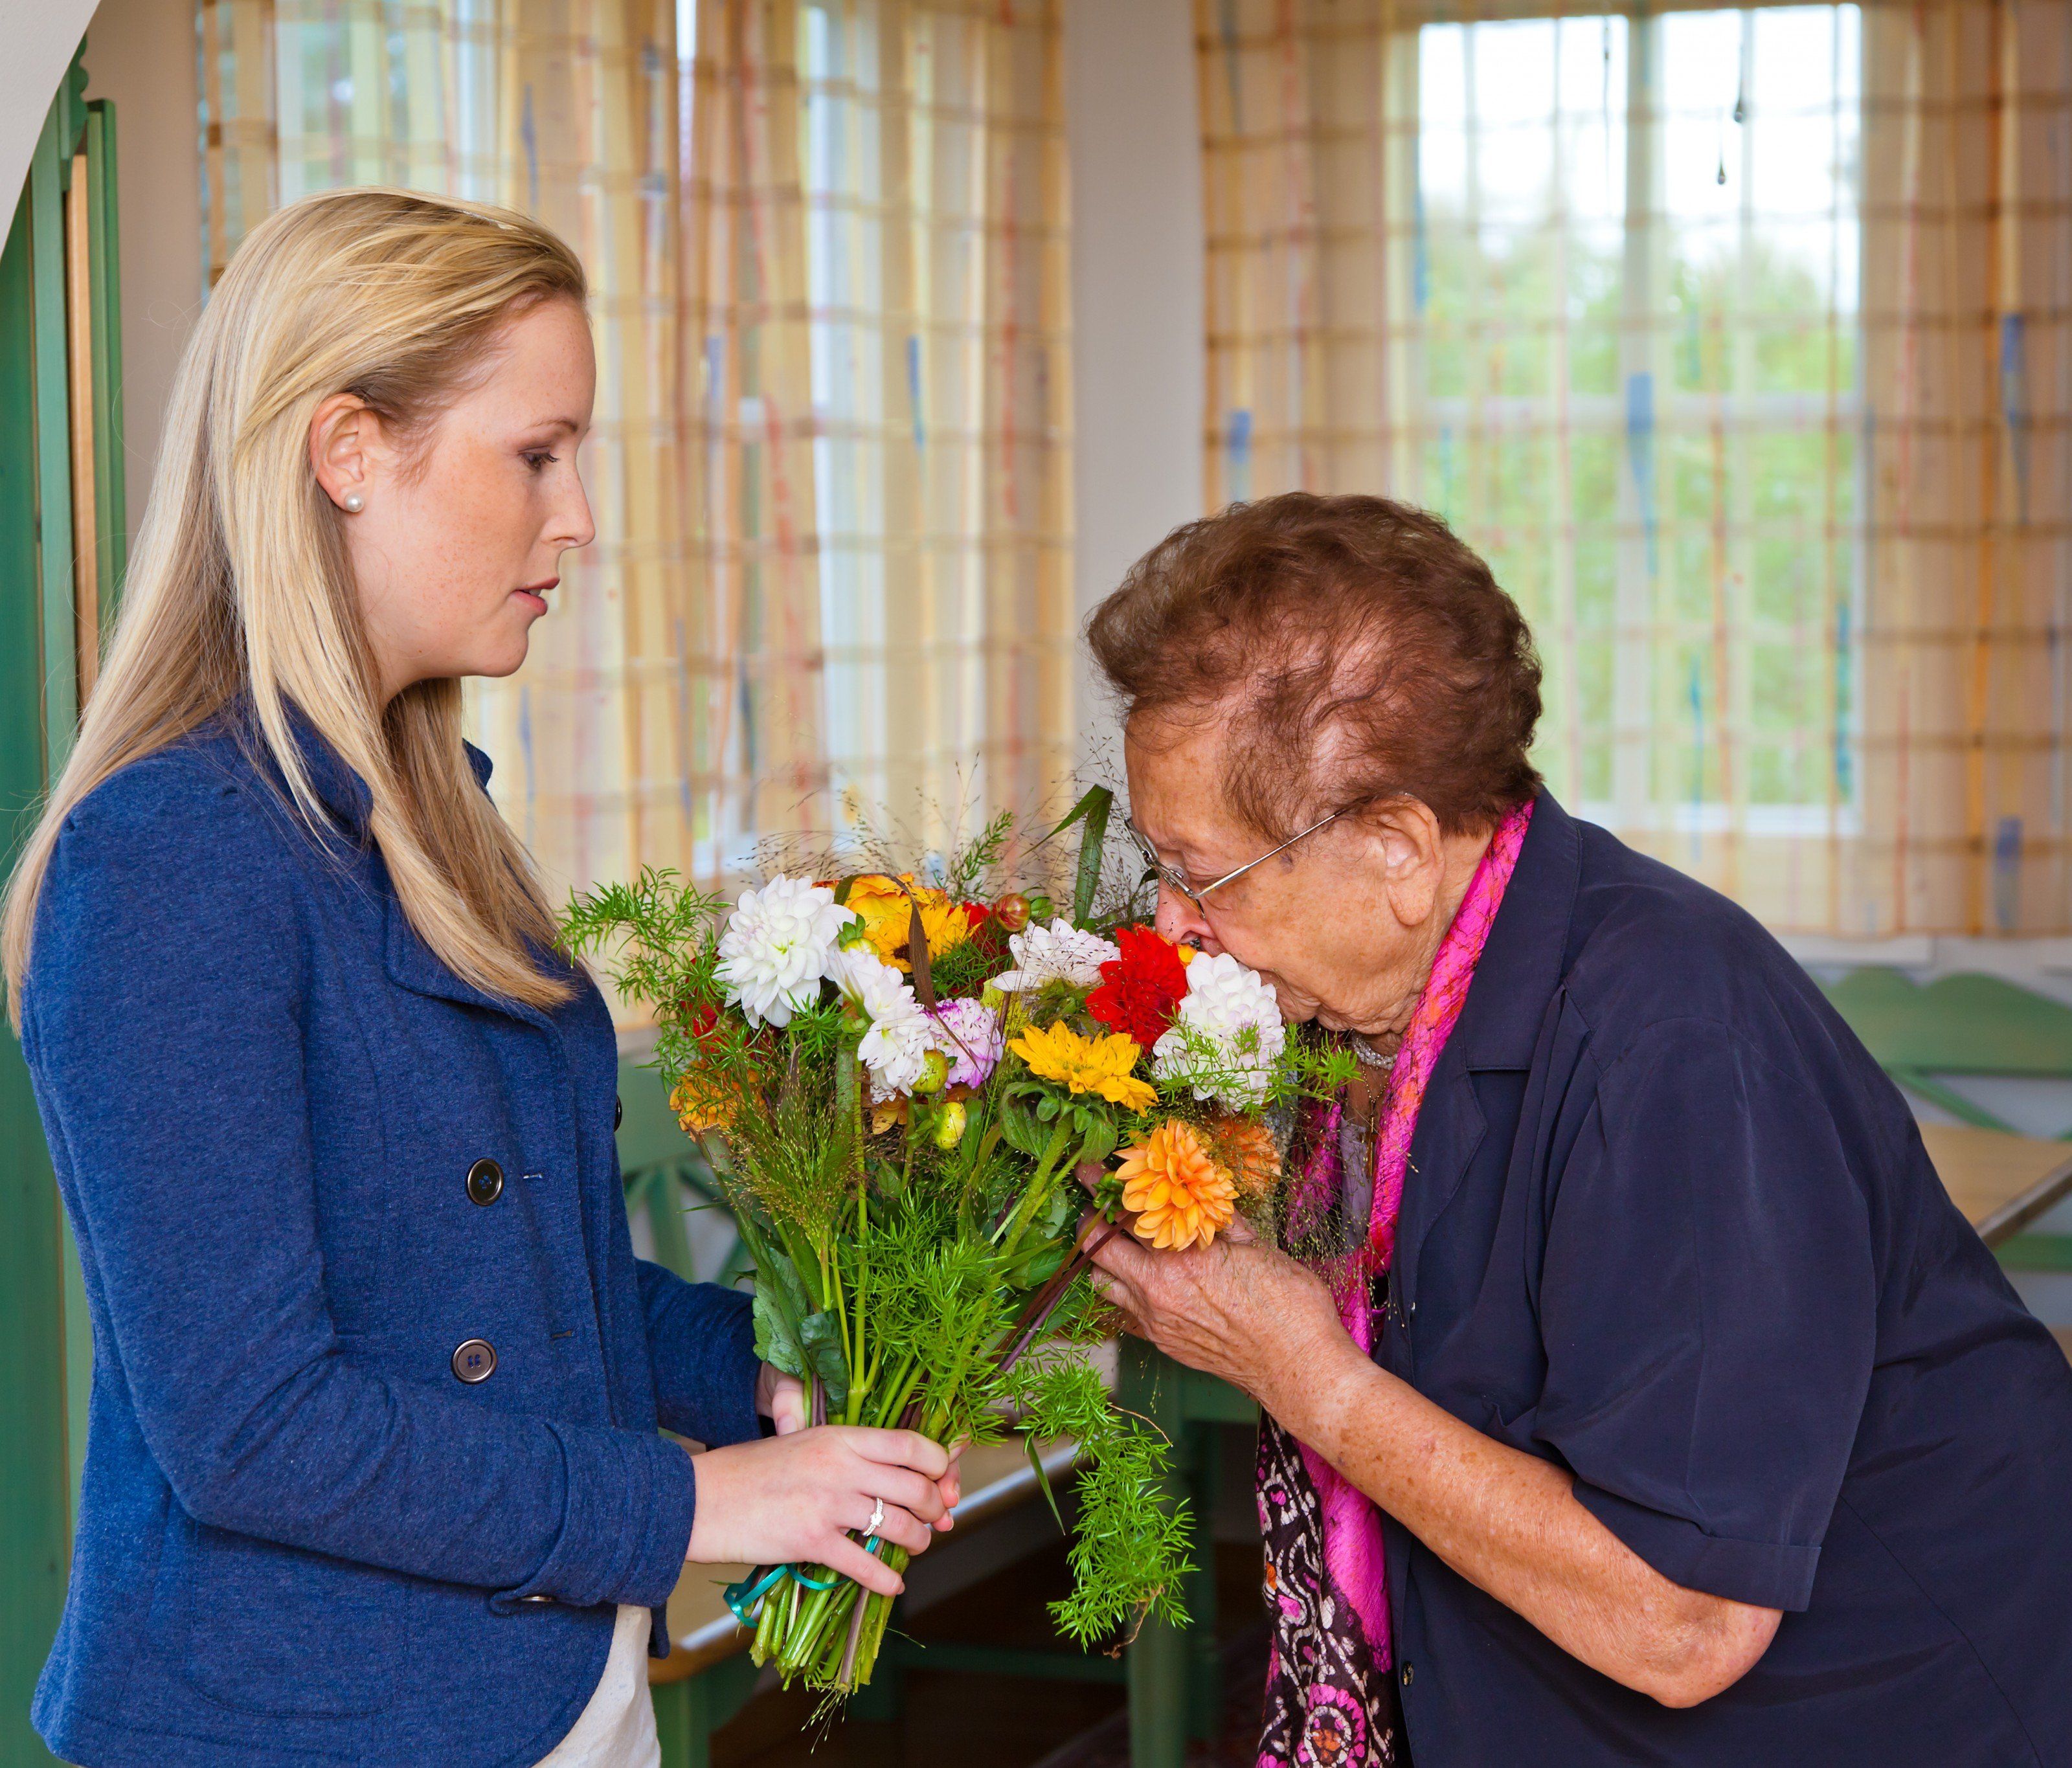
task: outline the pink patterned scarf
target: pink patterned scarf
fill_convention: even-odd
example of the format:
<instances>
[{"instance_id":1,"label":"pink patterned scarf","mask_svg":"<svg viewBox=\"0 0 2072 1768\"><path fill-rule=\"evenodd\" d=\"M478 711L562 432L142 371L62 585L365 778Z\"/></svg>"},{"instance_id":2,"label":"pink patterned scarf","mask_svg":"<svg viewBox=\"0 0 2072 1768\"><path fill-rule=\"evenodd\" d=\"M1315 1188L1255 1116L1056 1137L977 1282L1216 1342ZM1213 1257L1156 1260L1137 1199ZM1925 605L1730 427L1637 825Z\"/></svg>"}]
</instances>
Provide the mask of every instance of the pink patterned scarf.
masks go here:
<instances>
[{"instance_id":1,"label":"pink patterned scarf","mask_svg":"<svg viewBox=\"0 0 2072 1768\"><path fill-rule=\"evenodd\" d=\"M1262 1419L1257 1496L1267 1546L1266 1590L1274 1636L1258 1768L1386 1768L1396 1759L1392 1720L1392 1643L1380 1511L1363 1493L1268 1417ZM1441 944L1390 1075L1375 1134L1374 1186L1365 1246L1341 1295L1341 1319L1355 1342L1371 1354L1376 1330L1371 1283L1390 1268L1412 1140L1431 1078L1459 1015L1531 819L1529 802L1502 818ZM1335 1104L1326 1116L1301 1189L1305 1194L1339 1194L1338 1133L1344 1108Z\"/></svg>"}]
</instances>

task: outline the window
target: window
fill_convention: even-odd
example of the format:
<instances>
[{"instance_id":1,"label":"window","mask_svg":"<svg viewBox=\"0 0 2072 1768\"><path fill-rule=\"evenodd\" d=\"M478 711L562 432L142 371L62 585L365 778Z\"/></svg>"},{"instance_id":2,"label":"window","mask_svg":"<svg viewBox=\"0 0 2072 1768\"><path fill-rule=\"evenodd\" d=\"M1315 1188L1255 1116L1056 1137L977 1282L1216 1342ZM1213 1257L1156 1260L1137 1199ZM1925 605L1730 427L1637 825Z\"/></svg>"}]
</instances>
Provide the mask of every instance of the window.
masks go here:
<instances>
[{"instance_id":1,"label":"window","mask_svg":"<svg viewBox=\"0 0 2072 1768\"><path fill-rule=\"evenodd\" d=\"M1072 632L1067 544L1062 109L1055 80L1060 26L1050 7L883 6L856 0L813 0L798 12L804 236L827 769L837 826L854 826L861 806L891 817L890 843L902 852L946 851L1001 809L1027 814L1054 799L1070 767L1069 662Z\"/></svg>"},{"instance_id":2,"label":"window","mask_svg":"<svg viewBox=\"0 0 2072 1768\"><path fill-rule=\"evenodd\" d=\"M1461 9L1437 0L1223 0L1198 8L1207 329L1207 504L1280 491L1377 492L1441 508L1524 605L1548 666L1538 763L1558 795L1634 845L1700 876L1779 929L1868 937L1899 932L2063 930L2072 889L2072 8L1973 0L1556 14L1544 0Z\"/></svg>"},{"instance_id":3,"label":"window","mask_svg":"<svg viewBox=\"0 0 2072 1768\"><path fill-rule=\"evenodd\" d=\"M1419 493L1484 553L1540 633L1550 678L1540 761L1557 791L1598 821L1698 838L1725 826L1733 806L1750 835L1853 829L1859 777L1852 725L1864 566L1860 274L1860 23L1856 6L1425 25L1417 35L1411 306L1414 366L1406 393Z\"/></svg>"},{"instance_id":4,"label":"window","mask_svg":"<svg viewBox=\"0 0 2072 1768\"><path fill-rule=\"evenodd\" d=\"M1064 127L1059 0L976 10L952 0L199 0L197 17L211 273L275 203L343 183L396 182L515 205L557 228L585 261L600 365L596 428L584 458L601 539L569 561L553 619L536 629L526 668L472 695L475 734L499 760L499 799L557 885L625 876L646 863L717 882L753 867L759 841L841 825L849 802L886 806L902 849L922 854L1000 809L1046 806L1068 781L1073 753Z\"/></svg>"}]
</instances>

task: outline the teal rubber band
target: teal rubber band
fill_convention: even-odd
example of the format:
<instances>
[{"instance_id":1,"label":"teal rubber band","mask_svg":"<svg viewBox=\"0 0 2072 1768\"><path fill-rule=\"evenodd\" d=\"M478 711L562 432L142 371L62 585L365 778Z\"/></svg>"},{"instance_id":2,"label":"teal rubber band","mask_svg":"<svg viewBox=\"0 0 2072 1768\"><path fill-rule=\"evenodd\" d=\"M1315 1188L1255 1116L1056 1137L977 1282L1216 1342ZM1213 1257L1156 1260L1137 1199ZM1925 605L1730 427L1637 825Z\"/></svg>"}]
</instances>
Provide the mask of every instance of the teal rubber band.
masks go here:
<instances>
[{"instance_id":1,"label":"teal rubber band","mask_svg":"<svg viewBox=\"0 0 2072 1768\"><path fill-rule=\"evenodd\" d=\"M789 1568L782 1564L771 1568L759 1580L744 1579L726 1588L723 1597L741 1625L753 1627L760 1604L767 1592L785 1575Z\"/></svg>"},{"instance_id":2,"label":"teal rubber band","mask_svg":"<svg viewBox=\"0 0 2072 1768\"><path fill-rule=\"evenodd\" d=\"M794 1564L787 1563L772 1567L759 1579L744 1579L726 1588L722 1597L742 1626L753 1627L761 1602L773 1587L787 1577L809 1589L818 1591L832 1589L838 1580L832 1576L824 1580L812 1578L804 1573Z\"/></svg>"}]
</instances>

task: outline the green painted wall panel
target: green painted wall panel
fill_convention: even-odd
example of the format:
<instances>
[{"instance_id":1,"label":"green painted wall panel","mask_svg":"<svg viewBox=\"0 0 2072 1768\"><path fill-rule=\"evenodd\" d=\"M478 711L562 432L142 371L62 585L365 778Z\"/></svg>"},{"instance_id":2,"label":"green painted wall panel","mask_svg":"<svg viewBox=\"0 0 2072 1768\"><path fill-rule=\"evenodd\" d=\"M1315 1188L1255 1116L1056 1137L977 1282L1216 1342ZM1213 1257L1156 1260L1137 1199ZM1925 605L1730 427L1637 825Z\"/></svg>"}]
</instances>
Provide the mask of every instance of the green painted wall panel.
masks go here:
<instances>
[{"instance_id":1,"label":"green painted wall panel","mask_svg":"<svg viewBox=\"0 0 2072 1768\"><path fill-rule=\"evenodd\" d=\"M61 1610L69 1545L70 1484L67 1457L61 1231L57 1194L19 1046L10 1035L0 1034L0 1768L40 1767L51 1760L29 1725L28 1704ZM27 203L14 218L0 261L0 869L9 868L43 787L46 765L41 670L44 655L37 530L35 357ZM69 532L60 543L69 563Z\"/></svg>"},{"instance_id":2,"label":"green painted wall panel","mask_svg":"<svg viewBox=\"0 0 2072 1768\"><path fill-rule=\"evenodd\" d=\"M93 179L89 199L94 376L97 405L94 433L101 615L103 637L111 628L127 563L127 514L122 384L117 130L115 107L105 99L88 104L84 141Z\"/></svg>"},{"instance_id":3,"label":"green painted wall panel","mask_svg":"<svg viewBox=\"0 0 2072 1768\"><path fill-rule=\"evenodd\" d=\"M27 179L28 300L22 310L31 315L30 349L34 378L30 457L35 467L37 508L47 515L39 525L34 581L40 586L41 698L47 734L57 736L58 747L45 750L45 765L54 771L68 751L78 711L73 602L73 560L63 237L63 194L69 161L69 134L61 134L61 121L72 109L61 97L45 124Z\"/></svg>"}]
</instances>

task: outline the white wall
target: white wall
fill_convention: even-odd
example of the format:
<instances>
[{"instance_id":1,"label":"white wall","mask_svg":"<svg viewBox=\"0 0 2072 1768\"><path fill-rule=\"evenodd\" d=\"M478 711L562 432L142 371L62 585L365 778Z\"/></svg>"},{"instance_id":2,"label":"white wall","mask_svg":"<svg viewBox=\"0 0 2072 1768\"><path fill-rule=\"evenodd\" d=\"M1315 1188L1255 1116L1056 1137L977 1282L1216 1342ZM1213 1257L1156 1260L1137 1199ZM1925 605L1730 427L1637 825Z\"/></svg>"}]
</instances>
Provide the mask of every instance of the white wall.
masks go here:
<instances>
[{"instance_id":1,"label":"white wall","mask_svg":"<svg viewBox=\"0 0 2072 1768\"><path fill-rule=\"evenodd\" d=\"M94 0L0 0L0 193L5 195L6 215L10 218L17 204L37 139L62 77L94 11Z\"/></svg>"},{"instance_id":2,"label":"white wall","mask_svg":"<svg viewBox=\"0 0 2072 1768\"><path fill-rule=\"evenodd\" d=\"M126 489L130 532L135 532L155 460L165 403L179 353L200 310L203 299L195 22L193 0L103 0L87 33L85 55L89 97L113 101L117 126Z\"/></svg>"},{"instance_id":3,"label":"white wall","mask_svg":"<svg viewBox=\"0 0 2072 1768\"><path fill-rule=\"evenodd\" d=\"M1081 619L1117 584L1127 566L1174 525L1202 514L1204 244L1191 0L1066 0L1067 120L1071 166L1075 417L1075 582ZM1120 772L1108 704L1083 657L1079 680L1079 767L1091 776L1112 779Z\"/></svg>"},{"instance_id":4,"label":"white wall","mask_svg":"<svg viewBox=\"0 0 2072 1768\"><path fill-rule=\"evenodd\" d=\"M0 185L11 216L40 128L65 71L84 35L88 99L112 99L116 108L128 526L134 535L154 465L164 405L178 354L199 310L202 294L195 10L190 0L0 0Z\"/></svg>"}]
</instances>

